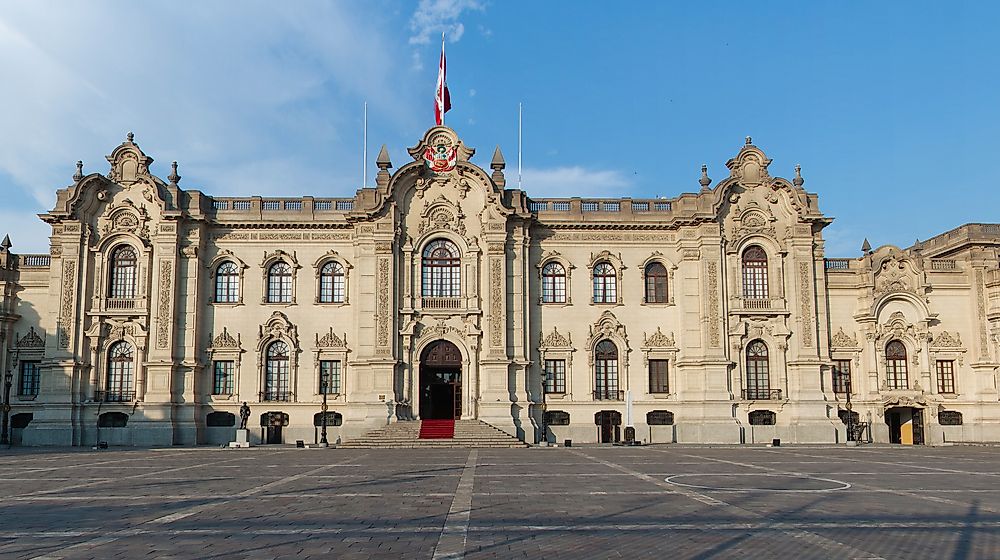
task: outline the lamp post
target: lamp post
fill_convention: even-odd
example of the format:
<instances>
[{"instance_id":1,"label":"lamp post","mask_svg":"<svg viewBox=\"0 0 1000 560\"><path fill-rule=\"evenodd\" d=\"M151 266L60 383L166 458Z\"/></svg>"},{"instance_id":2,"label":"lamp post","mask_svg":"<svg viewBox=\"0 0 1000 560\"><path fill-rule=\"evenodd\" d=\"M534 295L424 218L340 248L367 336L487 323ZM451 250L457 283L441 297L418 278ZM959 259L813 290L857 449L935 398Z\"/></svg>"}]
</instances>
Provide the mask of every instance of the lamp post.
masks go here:
<instances>
[{"instance_id":1,"label":"lamp post","mask_svg":"<svg viewBox=\"0 0 1000 560\"><path fill-rule=\"evenodd\" d=\"M327 432L327 416L328 406L327 402L328 384L326 377L321 378L321 389L323 402L321 408L322 412L321 427L321 434L320 445L323 447L328 447Z\"/></svg>"},{"instance_id":2,"label":"lamp post","mask_svg":"<svg viewBox=\"0 0 1000 560\"><path fill-rule=\"evenodd\" d=\"M5 445L10 445L9 430L9 414L11 409L10 402L10 396L14 373L13 372L14 365L17 361L17 348L13 353L11 361L4 375L4 398L2 424L0 428L0 444Z\"/></svg>"},{"instance_id":3,"label":"lamp post","mask_svg":"<svg viewBox=\"0 0 1000 560\"><path fill-rule=\"evenodd\" d=\"M851 395L852 389L851 377L848 375L846 378L846 403L845 407L847 411L847 445L852 445L852 440L854 445L858 445L857 437L854 426L854 415L852 411Z\"/></svg>"},{"instance_id":4,"label":"lamp post","mask_svg":"<svg viewBox=\"0 0 1000 560\"><path fill-rule=\"evenodd\" d=\"M548 446L547 430L546 415L547 411L546 394L546 387L549 375L549 373L543 370L541 385L541 424L540 422L541 430L541 435L539 443L543 446Z\"/></svg>"}]
</instances>

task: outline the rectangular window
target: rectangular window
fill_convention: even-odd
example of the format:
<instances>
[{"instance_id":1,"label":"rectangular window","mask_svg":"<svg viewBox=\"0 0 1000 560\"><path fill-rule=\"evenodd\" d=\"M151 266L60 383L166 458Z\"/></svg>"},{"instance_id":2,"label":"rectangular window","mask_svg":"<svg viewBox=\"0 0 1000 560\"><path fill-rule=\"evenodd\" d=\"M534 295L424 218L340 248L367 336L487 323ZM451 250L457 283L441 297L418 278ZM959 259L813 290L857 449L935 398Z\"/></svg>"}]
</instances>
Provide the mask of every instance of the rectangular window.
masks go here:
<instances>
[{"instance_id":1,"label":"rectangular window","mask_svg":"<svg viewBox=\"0 0 1000 560\"><path fill-rule=\"evenodd\" d=\"M836 360L832 373L833 377L832 379L834 392L840 394L845 394L849 392L851 380L850 360Z\"/></svg>"},{"instance_id":2,"label":"rectangular window","mask_svg":"<svg viewBox=\"0 0 1000 560\"><path fill-rule=\"evenodd\" d=\"M18 388L18 395L23 396L35 396L39 393L40 377L40 361L20 361L20 378Z\"/></svg>"},{"instance_id":3,"label":"rectangular window","mask_svg":"<svg viewBox=\"0 0 1000 560\"><path fill-rule=\"evenodd\" d=\"M944 394L955 394L954 360L938 360L936 363L938 386L938 392Z\"/></svg>"},{"instance_id":4,"label":"rectangular window","mask_svg":"<svg viewBox=\"0 0 1000 560\"><path fill-rule=\"evenodd\" d=\"M320 363L320 394L341 394L341 362L332 360L322 360Z\"/></svg>"},{"instance_id":5,"label":"rectangular window","mask_svg":"<svg viewBox=\"0 0 1000 560\"><path fill-rule=\"evenodd\" d=\"M551 393L562 394L566 392L565 385L565 360L545 360L544 366L545 382L545 393Z\"/></svg>"},{"instance_id":6,"label":"rectangular window","mask_svg":"<svg viewBox=\"0 0 1000 560\"><path fill-rule=\"evenodd\" d=\"M669 393L668 374L668 360L649 360L649 393Z\"/></svg>"},{"instance_id":7,"label":"rectangular window","mask_svg":"<svg viewBox=\"0 0 1000 560\"><path fill-rule=\"evenodd\" d=\"M234 383L234 361L214 361L213 395L229 395L233 393Z\"/></svg>"}]
</instances>

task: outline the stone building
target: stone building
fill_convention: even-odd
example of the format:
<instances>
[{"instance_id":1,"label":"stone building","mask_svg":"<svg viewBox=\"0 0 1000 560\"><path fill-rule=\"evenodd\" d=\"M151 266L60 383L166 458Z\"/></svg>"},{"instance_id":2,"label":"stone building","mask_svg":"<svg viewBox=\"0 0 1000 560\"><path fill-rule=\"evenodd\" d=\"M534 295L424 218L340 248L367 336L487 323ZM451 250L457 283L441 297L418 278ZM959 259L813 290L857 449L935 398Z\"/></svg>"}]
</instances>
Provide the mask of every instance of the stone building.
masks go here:
<instances>
[{"instance_id":1,"label":"stone building","mask_svg":"<svg viewBox=\"0 0 1000 560\"><path fill-rule=\"evenodd\" d=\"M14 441L26 445L91 445L100 440L121 445L219 444L230 440L242 401L253 407L253 436L264 442L316 441L325 393L330 441L348 441L390 422L432 418L481 419L525 441L611 442L630 436L650 442L841 442L856 437L905 443L1000 440L1000 404L996 384L1000 322L1000 224L969 224L906 249L884 246L855 258L826 258L822 231L832 220L819 209L817 195L806 192L798 168L790 181L770 175L768 157L749 140L727 164L731 175L713 184L703 169L700 191L668 199L543 199L507 187L499 147L485 170L471 161L474 152L448 127L434 127L409 152L413 159L394 171L385 147L377 157L376 187L360 189L353 198L223 198L180 187L176 165L165 181L149 173L150 159L130 137L110 154L108 174L78 172L42 219L52 227L49 255L17 255L8 241L0 249L3 356L13 375L10 416Z\"/></svg>"}]
</instances>

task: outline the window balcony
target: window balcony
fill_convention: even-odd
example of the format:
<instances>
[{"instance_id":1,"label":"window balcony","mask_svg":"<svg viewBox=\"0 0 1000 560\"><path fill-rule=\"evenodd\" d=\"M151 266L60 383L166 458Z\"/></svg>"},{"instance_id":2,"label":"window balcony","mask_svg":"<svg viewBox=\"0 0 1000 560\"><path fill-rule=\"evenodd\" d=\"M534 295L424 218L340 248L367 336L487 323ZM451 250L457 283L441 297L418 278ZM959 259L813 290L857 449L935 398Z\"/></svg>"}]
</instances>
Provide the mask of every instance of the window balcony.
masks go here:
<instances>
[{"instance_id":1,"label":"window balcony","mask_svg":"<svg viewBox=\"0 0 1000 560\"><path fill-rule=\"evenodd\" d=\"M744 389L742 392L742 396L743 400L782 400L782 391L779 389L762 389L758 388L756 389Z\"/></svg>"},{"instance_id":2,"label":"window balcony","mask_svg":"<svg viewBox=\"0 0 1000 560\"><path fill-rule=\"evenodd\" d=\"M594 400L624 401L624 391L608 389L599 389L592 392Z\"/></svg>"},{"instance_id":3,"label":"window balcony","mask_svg":"<svg viewBox=\"0 0 1000 560\"><path fill-rule=\"evenodd\" d=\"M123 298L105 297L100 300L100 312L107 313L123 314L140 313L146 311L146 298Z\"/></svg>"},{"instance_id":4,"label":"window balcony","mask_svg":"<svg viewBox=\"0 0 1000 560\"><path fill-rule=\"evenodd\" d=\"M107 391L95 391L94 402L116 403L130 403L136 400L136 391L112 390Z\"/></svg>"},{"instance_id":5,"label":"window balcony","mask_svg":"<svg viewBox=\"0 0 1000 560\"><path fill-rule=\"evenodd\" d=\"M426 310L445 309L461 309L463 306L463 299L460 297L421 297L421 303L422 309Z\"/></svg>"},{"instance_id":6,"label":"window balcony","mask_svg":"<svg viewBox=\"0 0 1000 560\"><path fill-rule=\"evenodd\" d=\"M752 314L756 313L767 314L787 314L785 298L736 298L733 306L732 311L738 313L748 313Z\"/></svg>"},{"instance_id":7,"label":"window balcony","mask_svg":"<svg viewBox=\"0 0 1000 560\"><path fill-rule=\"evenodd\" d=\"M289 391L267 391L259 393L261 402L291 402L292 400L293 393Z\"/></svg>"}]
</instances>

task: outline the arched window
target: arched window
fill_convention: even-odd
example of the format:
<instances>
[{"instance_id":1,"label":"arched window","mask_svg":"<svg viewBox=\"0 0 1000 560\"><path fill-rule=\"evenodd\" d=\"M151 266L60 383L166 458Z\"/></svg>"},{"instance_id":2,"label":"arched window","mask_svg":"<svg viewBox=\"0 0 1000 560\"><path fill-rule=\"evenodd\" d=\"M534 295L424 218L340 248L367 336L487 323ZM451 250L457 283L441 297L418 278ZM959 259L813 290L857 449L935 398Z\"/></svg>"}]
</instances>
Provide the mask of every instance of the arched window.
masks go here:
<instances>
[{"instance_id":1,"label":"arched window","mask_svg":"<svg viewBox=\"0 0 1000 560\"><path fill-rule=\"evenodd\" d=\"M602 340L595 348L595 389L594 396L595 400L621 400L619 389L618 353L616 345L611 340Z\"/></svg>"},{"instance_id":2,"label":"arched window","mask_svg":"<svg viewBox=\"0 0 1000 560\"><path fill-rule=\"evenodd\" d=\"M564 267L559 262L549 262L542 268L542 303L566 303L566 275Z\"/></svg>"},{"instance_id":3,"label":"arched window","mask_svg":"<svg viewBox=\"0 0 1000 560\"><path fill-rule=\"evenodd\" d=\"M345 274L343 265L335 261L331 261L322 266L320 273L319 300L320 303L343 303L345 292Z\"/></svg>"},{"instance_id":4,"label":"arched window","mask_svg":"<svg viewBox=\"0 0 1000 560\"><path fill-rule=\"evenodd\" d=\"M769 297L768 292L768 271L767 256L764 250L759 246L754 245L747 248L743 253L742 259L743 275L743 297L746 299L766 299Z\"/></svg>"},{"instance_id":5,"label":"arched window","mask_svg":"<svg viewBox=\"0 0 1000 560\"><path fill-rule=\"evenodd\" d=\"M238 303L240 300L240 273L239 268L234 262L228 261L219 265L216 270L215 289L215 302L220 303Z\"/></svg>"},{"instance_id":6,"label":"arched window","mask_svg":"<svg viewBox=\"0 0 1000 560\"><path fill-rule=\"evenodd\" d=\"M268 280L267 303L292 303L292 271L290 265L281 260L271 265L268 272Z\"/></svg>"},{"instance_id":7,"label":"arched window","mask_svg":"<svg viewBox=\"0 0 1000 560\"><path fill-rule=\"evenodd\" d=\"M133 381L135 362L134 348L126 341L120 341L111 345L108 350L106 389L104 402L127 402L135 400L135 395L133 387Z\"/></svg>"},{"instance_id":8,"label":"arched window","mask_svg":"<svg viewBox=\"0 0 1000 560\"><path fill-rule=\"evenodd\" d=\"M593 303L617 303L617 279L614 267L609 263L605 262L601 262L594 267L593 276Z\"/></svg>"},{"instance_id":9,"label":"arched window","mask_svg":"<svg viewBox=\"0 0 1000 560\"><path fill-rule=\"evenodd\" d=\"M762 340L755 340L748 345L746 352L746 369L747 373L746 382L746 399L752 400L771 399L768 348Z\"/></svg>"},{"instance_id":10,"label":"arched window","mask_svg":"<svg viewBox=\"0 0 1000 560\"><path fill-rule=\"evenodd\" d=\"M667 271L664 265L658 262L654 262L647 265L645 269L645 299L646 303L668 303L667 284Z\"/></svg>"},{"instance_id":11,"label":"arched window","mask_svg":"<svg viewBox=\"0 0 1000 560\"><path fill-rule=\"evenodd\" d=\"M128 245L122 245L114 250L111 255L108 296L112 298L131 299L136 297L137 271L137 257L134 249Z\"/></svg>"},{"instance_id":12,"label":"arched window","mask_svg":"<svg viewBox=\"0 0 1000 560\"><path fill-rule=\"evenodd\" d=\"M290 356L288 344L280 340L272 343L267 347L263 400L268 401L290 401L289 382Z\"/></svg>"},{"instance_id":13,"label":"arched window","mask_svg":"<svg viewBox=\"0 0 1000 560\"><path fill-rule=\"evenodd\" d=\"M900 340L893 340L887 344L885 353L886 361L886 376L888 389L908 389L907 355L905 346Z\"/></svg>"},{"instance_id":14,"label":"arched window","mask_svg":"<svg viewBox=\"0 0 1000 560\"><path fill-rule=\"evenodd\" d=\"M455 244L447 240L439 239L428 244L423 251L422 266L422 296L427 297L457 297L461 296L460 281L460 252Z\"/></svg>"}]
</instances>

